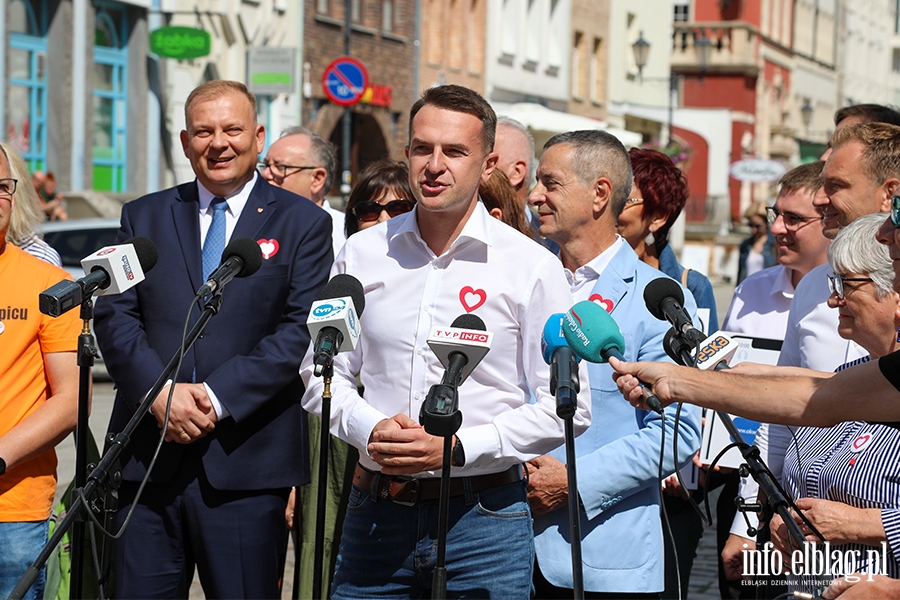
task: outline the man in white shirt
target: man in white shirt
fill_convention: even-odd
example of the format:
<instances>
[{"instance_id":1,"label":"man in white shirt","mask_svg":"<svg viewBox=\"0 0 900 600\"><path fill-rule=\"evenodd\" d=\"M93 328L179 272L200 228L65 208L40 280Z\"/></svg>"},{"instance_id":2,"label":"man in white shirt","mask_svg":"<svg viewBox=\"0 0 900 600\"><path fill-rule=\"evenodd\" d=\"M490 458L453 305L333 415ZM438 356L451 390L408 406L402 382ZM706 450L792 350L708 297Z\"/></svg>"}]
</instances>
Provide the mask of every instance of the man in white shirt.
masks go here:
<instances>
[{"instance_id":1,"label":"man in white shirt","mask_svg":"<svg viewBox=\"0 0 900 600\"><path fill-rule=\"evenodd\" d=\"M688 463L700 444L700 414L697 409L682 410L677 435L678 457L673 457L675 410L666 410L665 419L651 411L638 411L620 402L608 364L589 364L589 380L582 380L582 388L590 388L595 425L575 443L581 517L584 591L634 598L658 597L663 588L663 538L660 517L659 455L664 426L666 447L662 472L665 476ZM629 156L621 142L605 131L577 131L556 135L547 142L537 170L537 183L528 200L538 209L541 234L557 242L561 247L560 257L575 301L595 301L611 315L623 332L627 360L669 360L663 349L663 340L670 323L656 319L646 308L643 296L647 283L668 276L640 261L630 245L616 233L615 223L633 186ZM535 540L538 570L534 579L538 598L572 597L573 583L567 507L569 492L564 448L529 463L529 499L535 515ZM684 289L685 307L692 315L697 312L693 296Z\"/></svg>"},{"instance_id":2,"label":"man in white shirt","mask_svg":"<svg viewBox=\"0 0 900 600\"><path fill-rule=\"evenodd\" d=\"M382 595L419 597L430 588L434 567L443 438L429 435L416 419L432 385L440 383L444 370L426 343L433 326L449 326L460 313L478 315L494 335L491 350L458 389L462 426L452 438L452 467L446 551L447 591L449 596L528 598L535 552L521 464L562 444L565 431L549 389L549 369L541 357L540 339L546 319L571 307L571 297L555 256L490 216L476 196L479 183L490 176L497 161L493 149L496 116L480 95L457 85L430 87L411 108L409 145L410 183L419 203L414 210L351 236L335 264L331 274L348 273L362 281L367 305L360 321L362 333L356 350L335 356L330 431L360 449L331 592L333 598L358 598ZM312 413L321 413L322 379L312 377L311 354L307 353L300 372L309 386L302 405ZM590 424L590 406L580 397L573 425L579 434ZM356 374L365 388L365 399L358 395Z\"/></svg>"},{"instance_id":3,"label":"man in white shirt","mask_svg":"<svg viewBox=\"0 0 900 600\"><path fill-rule=\"evenodd\" d=\"M337 168L336 152L332 144L307 128L300 126L295 126L285 130L279 139L270 146L262 163L262 176L271 184L307 198L328 213L332 219L333 233L333 252L336 257L346 240L344 213L332 208L325 197L332 186Z\"/></svg>"},{"instance_id":4,"label":"man in white shirt","mask_svg":"<svg viewBox=\"0 0 900 600\"><path fill-rule=\"evenodd\" d=\"M818 266L826 263L830 239L824 236L821 215L816 211L815 202L824 202L824 191L821 184L821 177L824 161L819 161L799 166L785 174L779 182L781 187L774 206L768 209L768 217L778 250L778 265L753 274L747 278L737 287L723 325L724 331L748 334L755 337L780 340L784 338L795 287L805 275ZM731 522L731 534L721 549L722 557L720 576L720 590L725 598L724 587L728 585L723 579L740 580L742 564L742 549L755 547L747 532L747 523L742 514L736 512L734 502L735 492L749 503L757 496L758 488L752 479L744 478L736 491L736 475L730 475L717 506L718 521L725 527ZM749 513L750 524L755 527L759 524L754 513ZM767 436L764 432L756 437L757 445ZM844 343L834 328L835 343ZM727 533L720 530L720 540Z\"/></svg>"}]
</instances>

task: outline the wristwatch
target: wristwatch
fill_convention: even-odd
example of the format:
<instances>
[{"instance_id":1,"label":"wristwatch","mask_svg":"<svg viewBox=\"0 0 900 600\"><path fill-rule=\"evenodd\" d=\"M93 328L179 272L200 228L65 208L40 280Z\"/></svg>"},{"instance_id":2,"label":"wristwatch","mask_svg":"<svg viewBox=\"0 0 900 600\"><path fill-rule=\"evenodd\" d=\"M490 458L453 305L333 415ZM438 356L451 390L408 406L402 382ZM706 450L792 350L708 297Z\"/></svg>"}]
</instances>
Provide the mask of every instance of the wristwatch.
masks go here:
<instances>
[{"instance_id":1,"label":"wristwatch","mask_svg":"<svg viewBox=\"0 0 900 600\"><path fill-rule=\"evenodd\" d=\"M451 460L451 466L459 467L463 467L466 462L465 453L460 439L457 435L455 438L455 443L452 449Z\"/></svg>"},{"instance_id":2,"label":"wristwatch","mask_svg":"<svg viewBox=\"0 0 900 600\"><path fill-rule=\"evenodd\" d=\"M0 476L4 475L6 471L6 463L4 459L0 457Z\"/></svg>"}]
</instances>

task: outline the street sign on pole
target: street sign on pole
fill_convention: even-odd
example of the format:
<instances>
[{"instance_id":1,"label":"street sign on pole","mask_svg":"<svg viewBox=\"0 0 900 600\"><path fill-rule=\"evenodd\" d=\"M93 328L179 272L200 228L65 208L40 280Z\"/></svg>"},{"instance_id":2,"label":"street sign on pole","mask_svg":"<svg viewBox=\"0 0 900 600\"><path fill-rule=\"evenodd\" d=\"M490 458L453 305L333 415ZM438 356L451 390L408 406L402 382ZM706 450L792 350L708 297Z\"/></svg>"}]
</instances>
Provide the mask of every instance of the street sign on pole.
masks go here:
<instances>
[{"instance_id":1,"label":"street sign on pole","mask_svg":"<svg viewBox=\"0 0 900 600\"><path fill-rule=\"evenodd\" d=\"M367 70L361 61L348 56L337 58L328 65L323 74L322 83L325 95L334 103L345 107L353 105L359 102L368 88L369 80Z\"/></svg>"}]
</instances>

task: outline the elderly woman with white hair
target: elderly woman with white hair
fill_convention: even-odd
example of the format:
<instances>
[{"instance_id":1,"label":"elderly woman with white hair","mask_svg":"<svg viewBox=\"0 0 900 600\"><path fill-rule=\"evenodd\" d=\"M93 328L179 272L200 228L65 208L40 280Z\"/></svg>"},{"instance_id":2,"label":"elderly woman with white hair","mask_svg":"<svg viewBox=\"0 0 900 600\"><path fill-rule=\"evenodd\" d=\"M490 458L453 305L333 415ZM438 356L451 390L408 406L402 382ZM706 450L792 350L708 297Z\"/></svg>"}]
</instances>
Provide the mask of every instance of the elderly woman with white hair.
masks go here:
<instances>
[{"instance_id":1,"label":"elderly woman with white hair","mask_svg":"<svg viewBox=\"0 0 900 600\"><path fill-rule=\"evenodd\" d=\"M860 572L880 573L895 578L900 577L900 459L900 432L896 425L856 421L842 423L830 428L802 427L795 429L785 452L782 476L783 487L803 514L831 545L831 550L841 550L841 566L835 570L832 558L826 561L826 571L810 578L789 576L791 587L813 592L822 579ZM828 277L831 293L827 303L838 311L840 337L858 342L870 355L842 366L838 370L878 358L900 349L900 297L892 287L894 275L887 247L876 240L875 234L884 221L884 214L872 214L858 219L839 233L828 251L828 262L834 274ZM797 549L794 541L788 539L785 524L776 516L772 522L772 539L787 564L792 552ZM822 542L798 516L797 520L809 541L817 542L822 551Z\"/></svg>"}]
</instances>

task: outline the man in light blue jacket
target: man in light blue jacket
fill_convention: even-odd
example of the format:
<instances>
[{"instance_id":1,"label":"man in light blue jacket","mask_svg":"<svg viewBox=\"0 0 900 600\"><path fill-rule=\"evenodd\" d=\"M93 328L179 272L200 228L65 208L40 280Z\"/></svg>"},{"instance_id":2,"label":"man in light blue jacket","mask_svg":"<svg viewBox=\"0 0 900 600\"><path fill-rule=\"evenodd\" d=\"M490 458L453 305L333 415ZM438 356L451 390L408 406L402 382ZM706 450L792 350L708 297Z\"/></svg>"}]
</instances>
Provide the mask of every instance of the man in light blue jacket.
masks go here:
<instances>
[{"instance_id":1,"label":"man in light blue jacket","mask_svg":"<svg viewBox=\"0 0 900 600\"><path fill-rule=\"evenodd\" d=\"M663 588L663 540L660 513L659 457L661 440L665 438L663 477L689 462L700 445L700 410L684 406L677 431L677 456L673 456L676 407L665 409L665 421L656 413L634 409L622 400L607 364L589 364L589 383L594 417L591 427L575 441L581 526L584 585L587 592L609 593L615 597L658 597ZM618 140L604 131L578 131L558 135L548 140L537 171L538 182L529 199L540 217L540 234L560 244L560 255L575 301L591 300L608 311L623 332L626 360L669 361L661 345L669 324L655 318L646 308L642 295L649 282L665 275L640 261L630 246L616 234L615 223L633 183L628 153ZM537 560L535 580L536 598L571 597L573 587L565 448L529 462L529 499L534 514ZM693 318L697 307L689 291L684 290L686 308Z\"/></svg>"}]
</instances>

